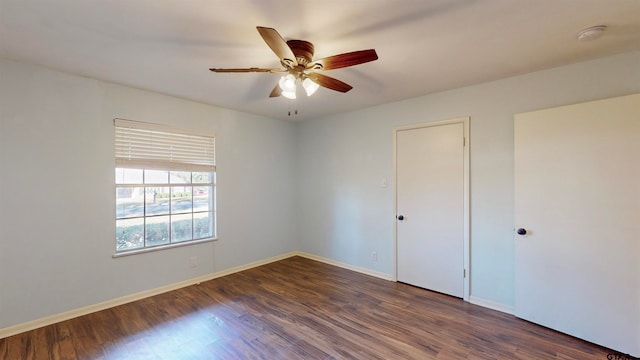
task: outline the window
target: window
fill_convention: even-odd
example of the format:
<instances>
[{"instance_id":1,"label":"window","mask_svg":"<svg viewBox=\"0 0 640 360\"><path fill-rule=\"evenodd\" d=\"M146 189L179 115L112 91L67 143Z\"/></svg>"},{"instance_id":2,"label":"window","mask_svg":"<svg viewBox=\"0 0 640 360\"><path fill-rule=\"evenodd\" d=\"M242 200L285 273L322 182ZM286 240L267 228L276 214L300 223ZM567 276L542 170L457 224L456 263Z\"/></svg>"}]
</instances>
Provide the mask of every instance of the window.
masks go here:
<instances>
[{"instance_id":1,"label":"window","mask_svg":"<svg viewBox=\"0 0 640 360\"><path fill-rule=\"evenodd\" d=\"M115 169L116 225L116 253L136 252L175 246L214 239L216 235L215 208L215 140L213 134L192 131L147 123L118 119L114 119L116 163Z\"/></svg>"}]
</instances>

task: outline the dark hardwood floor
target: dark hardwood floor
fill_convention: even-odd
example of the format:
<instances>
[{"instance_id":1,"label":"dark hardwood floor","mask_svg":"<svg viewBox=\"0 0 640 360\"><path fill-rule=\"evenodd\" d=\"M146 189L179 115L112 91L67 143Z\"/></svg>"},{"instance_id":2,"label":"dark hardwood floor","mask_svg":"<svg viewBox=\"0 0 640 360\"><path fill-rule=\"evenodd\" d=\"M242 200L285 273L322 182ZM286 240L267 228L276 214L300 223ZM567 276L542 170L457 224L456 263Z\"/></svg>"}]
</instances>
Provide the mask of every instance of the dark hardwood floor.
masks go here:
<instances>
[{"instance_id":1,"label":"dark hardwood floor","mask_svg":"<svg viewBox=\"0 0 640 360\"><path fill-rule=\"evenodd\" d=\"M294 257L149 298L77 318L0 340L0 359L560 359L603 360L612 351L519 319L513 316L470 304L458 299L399 283L391 282L299 257Z\"/></svg>"}]
</instances>

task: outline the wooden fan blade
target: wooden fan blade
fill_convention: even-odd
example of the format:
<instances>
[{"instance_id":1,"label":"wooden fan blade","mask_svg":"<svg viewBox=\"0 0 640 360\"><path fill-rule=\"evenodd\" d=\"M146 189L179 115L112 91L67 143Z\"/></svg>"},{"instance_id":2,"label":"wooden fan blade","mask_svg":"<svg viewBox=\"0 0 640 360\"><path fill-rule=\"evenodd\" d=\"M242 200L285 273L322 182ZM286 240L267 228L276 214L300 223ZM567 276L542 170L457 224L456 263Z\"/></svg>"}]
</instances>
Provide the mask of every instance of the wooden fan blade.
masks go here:
<instances>
[{"instance_id":1,"label":"wooden fan blade","mask_svg":"<svg viewBox=\"0 0 640 360\"><path fill-rule=\"evenodd\" d=\"M282 91L279 85L280 84L276 84L276 85L272 91L271 92L269 96L270 97L278 97L280 96Z\"/></svg>"},{"instance_id":2,"label":"wooden fan blade","mask_svg":"<svg viewBox=\"0 0 640 360\"><path fill-rule=\"evenodd\" d=\"M306 76L319 85L333 90L345 93L352 89L352 86L334 78L324 75L316 73L311 73Z\"/></svg>"},{"instance_id":3,"label":"wooden fan blade","mask_svg":"<svg viewBox=\"0 0 640 360\"><path fill-rule=\"evenodd\" d=\"M373 48L368 50L361 50L332 56L321 59L308 64L306 68L317 70L329 70L342 68L356 65L376 60L378 59L377 53Z\"/></svg>"},{"instance_id":4,"label":"wooden fan blade","mask_svg":"<svg viewBox=\"0 0 640 360\"><path fill-rule=\"evenodd\" d=\"M278 57L282 63L289 67L294 67L298 65L296 58L293 52L286 42L282 37L275 29L271 28L257 26L257 29L263 39L272 50Z\"/></svg>"},{"instance_id":5,"label":"wooden fan blade","mask_svg":"<svg viewBox=\"0 0 640 360\"><path fill-rule=\"evenodd\" d=\"M261 68L257 68L253 67L255 68L210 68L209 70L213 72L224 73L230 73L253 72L264 72L273 73L286 72L286 70L284 69L275 69Z\"/></svg>"}]
</instances>

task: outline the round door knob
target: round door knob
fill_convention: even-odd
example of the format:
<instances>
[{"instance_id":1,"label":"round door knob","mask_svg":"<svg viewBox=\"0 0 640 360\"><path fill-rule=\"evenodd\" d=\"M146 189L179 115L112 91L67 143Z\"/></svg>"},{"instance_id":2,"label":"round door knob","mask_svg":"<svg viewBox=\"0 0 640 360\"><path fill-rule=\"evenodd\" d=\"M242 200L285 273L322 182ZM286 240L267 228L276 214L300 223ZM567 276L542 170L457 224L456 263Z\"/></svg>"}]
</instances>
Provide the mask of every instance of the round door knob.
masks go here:
<instances>
[{"instance_id":1,"label":"round door knob","mask_svg":"<svg viewBox=\"0 0 640 360\"><path fill-rule=\"evenodd\" d=\"M519 228L518 230L517 228L517 234L520 235L525 235L527 232L527 230L523 228Z\"/></svg>"},{"instance_id":2,"label":"round door knob","mask_svg":"<svg viewBox=\"0 0 640 360\"><path fill-rule=\"evenodd\" d=\"M403 221L404 220L404 216L402 215L398 215L397 218L398 220Z\"/></svg>"}]
</instances>

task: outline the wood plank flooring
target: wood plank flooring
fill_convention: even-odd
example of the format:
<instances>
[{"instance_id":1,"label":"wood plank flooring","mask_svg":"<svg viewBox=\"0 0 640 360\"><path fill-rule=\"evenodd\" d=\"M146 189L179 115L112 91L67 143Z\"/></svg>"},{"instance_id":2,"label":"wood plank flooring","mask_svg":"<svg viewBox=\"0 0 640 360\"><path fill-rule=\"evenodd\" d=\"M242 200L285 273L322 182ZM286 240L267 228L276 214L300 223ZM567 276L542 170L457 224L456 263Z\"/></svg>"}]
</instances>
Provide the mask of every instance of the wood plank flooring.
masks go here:
<instances>
[{"instance_id":1,"label":"wood plank flooring","mask_svg":"<svg viewBox=\"0 0 640 360\"><path fill-rule=\"evenodd\" d=\"M458 299L399 283L391 282L299 257L287 259L160 295L84 316L0 340L0 359L556 359L605 360L612 351L519 319L513 316L470 304Z\"/></svg>"}]
</instances>

